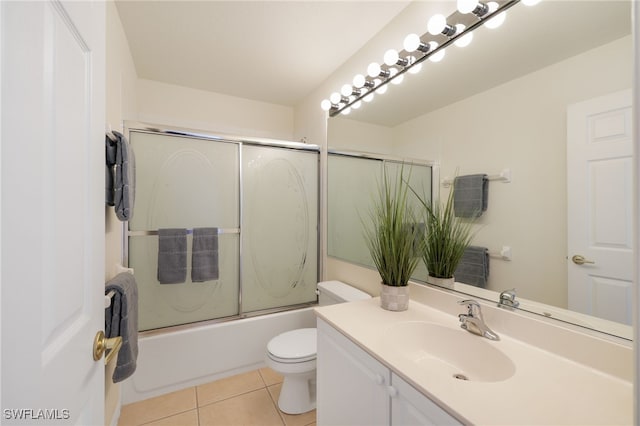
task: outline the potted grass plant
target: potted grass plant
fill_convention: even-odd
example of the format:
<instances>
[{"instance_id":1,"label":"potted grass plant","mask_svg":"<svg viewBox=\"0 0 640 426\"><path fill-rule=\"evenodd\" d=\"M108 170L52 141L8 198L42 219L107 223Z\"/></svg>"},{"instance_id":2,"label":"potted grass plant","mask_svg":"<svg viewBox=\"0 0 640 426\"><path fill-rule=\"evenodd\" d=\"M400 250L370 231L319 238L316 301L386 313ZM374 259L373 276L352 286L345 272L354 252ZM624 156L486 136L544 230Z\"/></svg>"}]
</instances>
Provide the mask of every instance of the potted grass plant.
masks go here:
<instances>
[{"instance_id":1,"label":"potted grass plant","mask_svg":"<svg viewBox=\"0 0 640 426\"><path fill-rule=\"evenodd\" d=\"M374 203L369 213L370 222L364 226L364 234L366 243L374 263L382 279L381 298L381 306L385 309L395 311L407 310L409 301L409 290L408 283L411 276L420 261L423 241L421 227L419 223L417 209L407 203L410 192L408 180L404 178L404 167L401 167L393 180L384 167L382 177L378 187L378 198Z\"/></svg>"},{"instance_id":2,"label":"potted grass plant","mask_svg":"<svg viewBox=\"0 0 640 426\"><path fill-rule=\"evenodd\" d=\"M466 218L456 217L454 209L454 189L453 185L445 203L434 202L416 194L423 206L425 226L424 241L422 248L422 259L428 271L427 283L453 288L454 280L454 273L474 235L473 228L474 221Z\"/></svg>"}]
</instances>

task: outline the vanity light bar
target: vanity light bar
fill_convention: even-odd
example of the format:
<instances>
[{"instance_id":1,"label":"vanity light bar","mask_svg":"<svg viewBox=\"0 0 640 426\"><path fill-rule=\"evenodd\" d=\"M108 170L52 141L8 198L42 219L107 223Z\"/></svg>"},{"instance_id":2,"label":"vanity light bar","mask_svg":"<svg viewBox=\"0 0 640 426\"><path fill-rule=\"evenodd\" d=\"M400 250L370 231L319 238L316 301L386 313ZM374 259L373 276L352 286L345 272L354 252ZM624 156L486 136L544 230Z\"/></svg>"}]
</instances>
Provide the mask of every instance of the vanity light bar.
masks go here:
<instances>
[{"instance_id":1,"label":"vanity light bar","mask_svg":"<svg viewBox=\"0 0 640 426\"><path fill-rule=\"evenodd\" d=\"M420 69L422 62L429 58L436 59L438 54L443 55L446 47L467 35L493 18L499 19L499 15L521 1L521 0L494 0L486 3L478 2L472 13L462 13L457 10L447 17L442 31L433 36L428 30L421 36L417 48L412 53L402 49L397 55L387 52L386 61L381 65L375 64L379 71L375 77L366 78L363 84L364 90L355 87L351 95L345 97L346 90L342 93L336 93L329 99L322 101L321 108L328 111L330 116L333 117L341 113L345 114L349 112L351 107L363 100L368 101L376 91L387 89L386 85L391 82L396 83L401 82L405 72L409 71L416 67L412 72L416 72ZM533 0L523 0L525 4ZM486 5L490 3L495 3L490 7ZM441 18L437 17L436 21Z\"/></svg>"}]
</instances>

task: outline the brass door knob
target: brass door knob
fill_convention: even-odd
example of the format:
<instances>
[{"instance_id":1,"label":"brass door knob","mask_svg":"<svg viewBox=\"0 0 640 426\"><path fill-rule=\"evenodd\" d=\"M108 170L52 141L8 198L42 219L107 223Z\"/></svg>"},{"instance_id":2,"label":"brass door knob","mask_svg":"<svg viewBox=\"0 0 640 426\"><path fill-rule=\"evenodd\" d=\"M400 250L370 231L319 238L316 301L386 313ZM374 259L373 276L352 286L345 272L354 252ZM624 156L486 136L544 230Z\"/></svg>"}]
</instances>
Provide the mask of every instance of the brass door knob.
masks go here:
<instances>
[{"instance_id":1,"label":"brass door knob","mask_svg":"<svg viewBox=\"0 0 640 426\"><path fill-rule=\"evenodd\" d=\"M113 338L106 338L104 332L100 329L96 334L93 345L93 359L96 361L100 360L106 351L109 350L105 360L105 364L108 364L118 352L122 344L122 337L118 336Z\"/></svg>"},{"instance_id":2,"label":"brass door knob","mask_svg":"<svg viewBox=\"0 0 640 426\"><path fill-rule=\"evenodd\" d=\"M591 264L595 264L595 261L593 261L585 259L585 257L581 255L574 255L571 259L573 262L574 263L578 265Z\"/></svg>"}]
</instances>

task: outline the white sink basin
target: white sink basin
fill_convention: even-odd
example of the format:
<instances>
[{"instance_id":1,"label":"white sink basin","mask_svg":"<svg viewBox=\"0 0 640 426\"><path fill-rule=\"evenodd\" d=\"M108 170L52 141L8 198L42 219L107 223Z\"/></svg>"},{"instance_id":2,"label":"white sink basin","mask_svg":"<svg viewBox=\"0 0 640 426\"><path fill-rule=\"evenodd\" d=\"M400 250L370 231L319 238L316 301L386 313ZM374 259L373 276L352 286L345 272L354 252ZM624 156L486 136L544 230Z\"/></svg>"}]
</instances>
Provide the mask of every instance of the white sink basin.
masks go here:
<instances>
[{"instance_id":1,"label":"white sink basin","mask_svg":"<svg viewBox=\"0 0 640 426\"><path fill-rule=\"evenodd\" d=\"M446 327L435 323L420 321L408 321L393 324L386 328L384 338L386 344L398 349L399 353L408 361L413 363L421 369L429 369L435 374L448 376L453 379L466 380L477 382L496 382L503 381L514 375L516 369L513 361L497 348L501 342L491 342L485 338L470 333L462 329Z\"/></svg>"}]
</instances>

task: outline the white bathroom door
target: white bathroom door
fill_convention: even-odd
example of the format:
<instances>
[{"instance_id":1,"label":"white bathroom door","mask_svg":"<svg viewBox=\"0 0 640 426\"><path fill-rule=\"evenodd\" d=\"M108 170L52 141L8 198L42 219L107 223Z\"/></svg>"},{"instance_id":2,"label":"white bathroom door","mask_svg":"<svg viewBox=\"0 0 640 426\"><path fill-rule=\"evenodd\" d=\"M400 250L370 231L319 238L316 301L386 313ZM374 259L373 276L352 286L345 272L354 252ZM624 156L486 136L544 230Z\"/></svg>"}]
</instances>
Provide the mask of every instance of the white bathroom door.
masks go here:
<instances>
[{"instance_id":1,"label":"white bathroom door","mask_svg":"<svg viewBox=\"0 0 640 426\"><path fill-rule=\"evenodd\" d=\"M94 361L92 354L93 341L97 331L104 329L104 141L105 3L101 1L62 2L54 1L1 1L0 6L1 40L1 195L1 271L2 283L1 316L1 423L100 425L104 423L104 359Z\"/></svg>"},{"instance_id":2,"label":"white bathroom door","mask_svg":"<svg viewBox=\"0 0 640 426\"><path fill-rule=\"evenodd\" d=\"M631 324L632 317L633 239L633 161L631 91L627 90L572 105L568 108L567 137L568 225L568 293L569 309L625 324Z\"/></svg>"}]
</instances>

